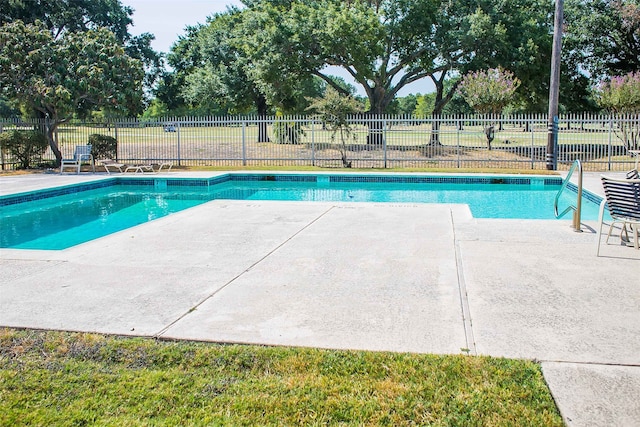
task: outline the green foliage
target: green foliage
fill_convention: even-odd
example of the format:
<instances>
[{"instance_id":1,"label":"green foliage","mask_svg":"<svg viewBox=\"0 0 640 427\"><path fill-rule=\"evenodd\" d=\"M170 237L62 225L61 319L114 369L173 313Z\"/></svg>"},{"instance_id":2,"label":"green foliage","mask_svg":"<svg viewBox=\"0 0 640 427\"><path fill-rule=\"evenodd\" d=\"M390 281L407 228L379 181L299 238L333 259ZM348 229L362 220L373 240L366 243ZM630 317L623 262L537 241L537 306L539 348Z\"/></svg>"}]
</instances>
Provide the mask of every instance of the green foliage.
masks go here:
<instances>
[{"instance_id":1,"label":"green foliage","mask_svg":"<svg viewBox=\"0 0 640 427\"><path fill-rule=\"evenodd\" d=\"M324 90L325 82L308 74L291 77L291 73L281 70L277 79L269 81L260 78L261 74L256 65L256 57L247 53L245 39L253 35L255 30L249 25L251 16L231 8L229 11L210 17L206 25L190 28L187 36L181 39L172 49L169 60L176 71L166 80L167 84L182 82L179 92L179 97L192 107L200 107L214 104L232 113L247 113L252 111L264 116L271 112L275 108L286 113L299 113L305 110L308 97L320 96ZM159 92L161 99L170 105L166 99L168 87L162 87L163 92ZM268 57L262 60L274 62L277 58Z\"/></svg>"},{"instance_id":2,"label":"green foliage","mask_svg":"<svg viewBox=\"0 0 640 427\"><path fill-rule=\"evenodd\" d=\"M396 114L405 116L409 116L413 115L415 109L417 104L417 96L413 94L408 95L403 97L396 98L390 105L388 109L389 114Z\"/></svg>"},{"instance_id":3,"label":"green foliage","mask_svg":"<svg viewBox=\"0 0 640 427\"><path fill-rule=\"evenodd\" d=\"M29 169L33 163L39 161L46 150L48 145L46 137L39 131L12 130L7 132L0 133L0 148L4 151L8 151L13 159L17 161L20 169Z\"/></svg>"},{"instance_id":4,"label":"green foliage","mask_svg":"<svg viewBox=\"0 0 640 427\"><path fill-rule=\"evenodd\" d=\"M247 72L247 60L234 44L235 36L239 31L240 21L237 11L224 14L219 14L210 18L207 25L190 28L186 36L180 39L173 47L168 59L176 71L173 80L182 81L179 96L194 107L213 101L236 110L237 113L245 112L258 102L267 103L259 100L262 96L252 82ZM258 113L265 115L266 110Z\"/></svg>"},{"instance_id":5,"label":"green foliage","mask_svg":"<svg viewBox=\"0 0 640 427\"><path fill-rule=\"evenodd\" d=\"M419 95L417 98L417 102L414 111L415 116L420 118L424 118L430 116L434 108L435 104L435 94L427 94L423 95Z\"/></svg>"},{"instance_id":6,"label":"green foliage","mask_svg":"<svg viewBox=\"0 0 640 427\"><path fill-rule=\"evenodd\" d=\"M276 120L273 125L273 131L277 142L281 144L301 144L301 139L305 134L302 124L298 121L287 121L282 119L283 114L279 112L276 116Z\"/></svg>"},{"instance_id":7,"label":"green foliage","mask_svg":"<svg viewBox=\"0 0 640 427\"><path fill-rule=\"evenodd\" d=\"M46 133L50 145L58 160L63 158L52 135L56 127L76 114L82 115L99 108L121 113L138 111L142 95L142 81L144 73L140 62L127 56L113 34L105 28L76 33L66 32L56 40L40 22L26 25L18 21L0 27L0 94L20 102L39 112L40 116L48 119Z\"/></svg>"},{"instance_id":8,"label":"green foliage","mask_svg":"<svg viewBox=\"0 0 640 427\"><path fill-rule=\"evenodd\" d=\"M351 142L355 141L356 135L352 126L348 119L352 115L362 111L362 105L351 96L343 96L336 90L330 87L326 91L323 97L316 98L311 100L308 110L315 111L325 127L331 132L331 140L334 141L339 134L341 156L344 168L351 168L351 163L347 157L347 142Z\"/></svg>"},{"instance_id":9,"label":"green foliage","mask_svg":"<svg viewBox=\"0 0 640 427\"><path fill-rule=\"evenodd\" d=\"M526 361L456 355L452 356L255 346L223 345L53 332L17 331L0 329L0 425L394 425L431 425L435 426L498 425L561 427L563 423L537 363Z\"/></svg>"},{"instance_id":10,"label":"green foliage","mask_svg":"<svg viewBox=\"0 0 640 427\"><path fill-rule=\"evenodd\" d=\"M450 100L442 109L441 113L444 115L469 115L474 113L474 111L468 104L457 90L453 95ZM436 105L436 93L430 93L422 95L417 94L417 102L413 114L417 117L424 118L432 115ZM446 81L444 87L447 92L453 87L458 85L457 81Z\"/></svg>"},{"instance_id":11,"label":"green foliage","mask_svg":"<svg viewBox=\"0 0 640 427\"><path fill-rule=\"evenodd\" d=\"M143 119L160 118L170 116L169 111L165 103L159 99L155 97L147 107L143 113L142 117Z\"/></svg>"},{"instance_id":12,"label":"green foliage","mask_svg":"<svg viewBox=\"0 0 640 427\"><path fill-rule=\"evenodd\" d=\"M4 118L13 117L19 117L20 113L19 109L12 102L1 96L0 97L0 117Z\"/></svg>"},{"instance_id":13,"label":"green foliage","mask_svg":"<svg viewBox=\"0 0 640 427\"><path fill-rule=\"evenodd\" d=\"M513 100L515 92L520 84L520 80L509 71L499 68L471 72L465 75L458 88L466 102L480 114L500 114L506 106Z\"/></svg>"},{"instance_id":14,"label":"green foliage","mask_svg":"<svg viewBox=\"0 0 640 427\"><path fill-rule=\"evenodd\" d=\"M320 119L330 131L334 132L342 129L349 134L351 133L351 126L348 118L352 115L362 111L362 105L352 97L342 95L332 88L328 88L323 97L312 99L308 108L309 111L315 111Z\"/></svg>"},{"instance_id":15,"label":"green foliage","mask_svg":"<svg viewBox=\"0 0 640 427\"><path fill-rule=\"evenodd\" d=\"M460 83L458 89L465 100L471 107L481 114L492 114L496 116L501 114L506 105L512 102L516 91L520 84L520 80L513 75L510 71L499 68L471 72L465 75ZM491 144L495 137L495 124L490 124L485 127L484 132L487 141L488 149L491 150Z\"/></svg>"},{"instance_id":16,"label":"green foliage","mask_svg":"<svg viewBox=\"0 0 640 427\"><path fill-rule=\"evenodd\" d=\"M579 65L584 69L594 78L599 80L614 75L621 75L640 70L640 3L636 0L594 0L590 1L568 0L565 5L566 33L564 44L570 61Z\"/></svg>"},{"instance_id":17,"label":"green foliage","mask_svg":"<svg viewBox=\"0 0 640 427\"><path fill-rule=\"evenodd\" d=\"M108 0L44 0L32 1L11 0L3 2L0 14L0 25L20 20L26 24L33 24L38 20L46 24L47 28L56 39L65 32L81 32L102 27L108 28L123 43L128 37L127 26L132 24L131 16L133 12L131 8L122 6L120 1Z\"/></svg>"},{"instance_id":18,"label":"green foliage","mask_svg":"<svg viewBox=\"0 0 640 427\"><path fill-rule=\"evenodd\" d=\"M315 75L323 79L329 86L346 95L347 91L322 69L328 64L346 68L358 83L366 88L372 110L383 112L392 100L395 93L384 93L385 82L376 64L384 58L387 47L383 18L376 13L375 9L365 2L341 2L325 0L317 2L260 2L244 12L251 33L246 35L245 50L250 55L255 66L254 75L261 81L273 85L283 85L307 75ZM401 25L399 16L395 24L399 35L408 28ZM389 70L389 80L397 75L402 66L395 70ZM379 91L373 91L373 86L379 87ZM400 11L394 10L395 15L399 15ZM414 43L421 39L416 36ZM397 48L395 39L393 48ZM427 14L416 16L423 16L427 19Z\"/></svg>"},{"instance_id":19,"label":"green foliage","mask_svg":"<svg viewBox=\"0 0 640 427\"><path fill-rule=\"evenodd\" d=\"M92 30L80 33L68 33L58 39L53 39L45 28L37 24L28 26L19 22L3 26L0 33L0 81L7 96L21 101L53 119L65 119L76 113L103 106L122 113L136 111L139 106L141 94L142 70L140 62L129 58L110 32L105 29Z\"/></svg>"},{"instance_id":20,"label":"green foliage","mask_svg":"<svg viewBox=\"0 0 640 427\"><path fill-rule=\"evenodd\" d=\"M597 90L598 102L600 106L614 113L631 114L636 114L640 113L640 72L633 72L623 76L614 76L608 81L602 82Z\"/></svg>"},{"instance_id":21,"label":"green foliage","mask_svg":"<svg viewBox=\"0 0 640 427\"><path fill-rule=\"evenodd\" d=\"M364 90L369 100L369 112L386 113L399 90L408 84L423 78L431 78L437 88L433 114L440 114L456 93L455 87L447 88L444 83L453 76L472 70L500 65L518 72L526 89L520 102L538 105L548 95L548 67L551 49L551 39L549 35L549 17L552 13L551 3L545 0L488 1L476 2L457 0L442 2L430 0L352 1L321 0L308 2L266 0L249 2L243 13L251 30L245 37L243 48L254 64L253 74L260 81L274 84L307 74L319 76L335 89L341 91L339 87L332 85L326 73L327 65L344 68Z\"/></svg>"},{"instance_id":22,"label":"green foliage","mask_svg":"<svg viewBox=\"0 0 640 427\"><path fill-rule=\"evenodd\" d=\"M107 159L117 159L117 140L113 137L108 135L96 134L90 134L88 140L88 144L92 146L91 151L94 160Z\"/></svg>"},{"instance_id":23,"label":"green foliage","mask_svg":"<svg viewBox=\"0 0 640 427\"><path fill-rule=\"evenodd\" d=\"M261 116L266 116L270 110L269 100L264 87L257 84L253 71L253 64L241 47L244 33L250 30L245 27L239 10L230 9L227 13L215 15L209 19L207 25L188 28L188 35L175 44L167 60L177 70L166 79L165 93L159 98L170 106L168 95L175 91L186 104L200 108L224 110L234 113L244 113L254 110ZM259 125L258 142L268 142L266 122Z\"/></svg>"},{"instance_id":24,"label":"green foliage","mask_svg":"<svg viewBox=\"0 0 640 427\"><path fill-rule=\"evenodd\" d=\"M0 25L15 22L19 20L26 24L43 23L55 40L70 32L83 32L105 28L112 32L120 45L124 48L129 57L141 60L147 72L144 80L146 88L151 88L158 79L164 65L162 55L152 49L151 44L155 36L149 33L133 36L128 32L128 26L133 24L131 17L133 13L131 7L123 6L120 0L40 0L36 1L11 0L3 1L0 13Z\"/></svg>"},{"instance_id":25,"label":"green foliage","mask_svg":"<svg viewBox=\"0 0 640 427\"><path fill-rule=\"evenodd\" d=\"M466 50L470 53L462 58L456 70L461 76L471 71L500 67L511 70L521 80L521 88L515 93L514 103L521 105L527 112L546 111L548 102L550 63L552 44L553 2L542 0L528 0L468 2L461 0L454 3L453 7L460 6L466 9L457 12L455 22L459 22L460 28L454 27L452 33L444 36L450 39L461 37ZM471 47L477 43L478 48ZM453 88L454 95L457 90Z\"/></svg>"},{"instance_id":26,"label":"green foliage","mask_svg":"<svg viewBox=\"0 0 640 427\"><path fill-rule=\"evenodd\" d=\"M614 113L629 115L629 120L622 120L615 134L622 140L628 150L636 150L640 148L640 121L638 117L640 113L640 72L633 72L626 75L613 77L608 81L602 82L598 88L597 93L598 103L604 108Z\"/></svg>"}]
</instances>

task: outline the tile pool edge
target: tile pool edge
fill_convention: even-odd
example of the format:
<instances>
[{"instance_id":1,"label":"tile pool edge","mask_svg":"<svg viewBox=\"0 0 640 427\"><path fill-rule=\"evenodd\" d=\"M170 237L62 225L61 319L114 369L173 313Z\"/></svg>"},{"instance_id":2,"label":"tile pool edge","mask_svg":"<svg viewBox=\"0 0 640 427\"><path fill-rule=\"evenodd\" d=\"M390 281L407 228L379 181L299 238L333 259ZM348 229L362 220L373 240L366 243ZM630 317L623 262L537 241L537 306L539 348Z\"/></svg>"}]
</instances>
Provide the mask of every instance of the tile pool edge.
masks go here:
<instances>
[{"instance_id":1,"label":"tile pool edge","mask_svg":"<svg viewBox=\"0 0 640 427\"><path fill-rule=\"evenodd\" d=\"M90 190L115 186L126 186L131 185L165 189L169 187L209 187L225 182L236 181L316 182L320 184L339 183L398 183L421 184L501 184L541 186L554 185L561 185L563 178L559 176L535 175L473 175L469 174L451 175L367 174L301 173L263 173L229 172L220 175L204 178L177 177L119 176L83 183L71 184L50 188L0 196L0 207ZM597 204L602 201L602 197L583 188L583 197ZM570 182L566 188L577 194L577 186Z\"/></svg>"},{"instance_id":2,"label":"tile pool edge","mask_svg":"<svg viewBox=\"0 0 640 427\"><path fill-rule=\"evenodd\" d=\"M63 195L76 193L96 189L109 187L115 185L117 178L115 177L108 179L101 179L89 182L68 184L44 189L28 191L0 196L0 207L12 205L31 201L40 200Z\"/></svg>"}]
</instances>

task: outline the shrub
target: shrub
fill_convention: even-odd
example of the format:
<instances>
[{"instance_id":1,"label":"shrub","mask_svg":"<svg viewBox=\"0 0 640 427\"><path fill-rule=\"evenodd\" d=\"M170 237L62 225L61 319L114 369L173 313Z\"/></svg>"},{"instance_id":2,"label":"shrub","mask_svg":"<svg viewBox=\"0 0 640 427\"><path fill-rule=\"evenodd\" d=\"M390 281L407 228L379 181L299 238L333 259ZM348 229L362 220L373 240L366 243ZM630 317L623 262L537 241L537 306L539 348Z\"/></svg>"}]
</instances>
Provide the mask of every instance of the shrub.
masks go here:
<instances>
[{"instance_id":1,"label":"shrub","mask_svg":"<svg viewBox=\"0 0 640 427\"><path fill-rule=\"evenodd\" d=\"M32 163L40 161L42 156L48 147L47 139L45 135L38 131L33 130L27 131L12 130L0 134L0 149L8 151L12 158L16 160L20 169L26 169L30 168Z\"/></svg>"},{"instance_id":2,"label":"shrub","mask_svg":"<svg viewBox=\"0 0 640 427\"><path fill-rule=\"evenodd\" d=\"M598 104L602 107L612 112L624 114L636 114L640 113L640 72L632 73L622 76L613 76L610 81L603 82L598 86L597 94Z\"/></svg>"},{"instance_id":3,"label":"shrub","mask_svg":"<svg viewBox=\"0 0 640 427\"><path fill-rule=\"evenodd\" d=\"M500 115L502 111L512 100L515 92L520 84L520 80L511 72L498 67L486 70L481 70L467 73L463 78L458 88L459 92L467 103L475 110L481 114L487 114ZM491 143L495 137L495 124L489 124L484 130L488 147L491 151Z\"/></svg>"},{"instance_id":4,"label":"shrub","mask_svg":"<svg viewBox=\"0 0 640 427\"><path fill-rule=\"evenodd\" d=\"M273 131L277 142L281 144L300 144L302 138L305 134L300 122L294 121L287 121L283 120L283 114L279 111L276 115L278 119L273 126Z\"/></svg>"},{"instance_id":5,"label":"shrub","mask_svg":"<svg viewBox=\"0 0 640 427\"><path fill-rule=\"evenodd\" d=\"M348 148L347 142L355 142L357 136L354 129L349 121L349 117L354 114L359 113L361 109L359 102L350 96L344 96L338 93L335 89L328 87L323 97L309 99L310 103L308 110L316 111L319 119L331 133L331 140L335 141L338 135L341 143L340 148L342 163L345 168L350 168L353 163L347 159ZM371 134L368 136L368 140Z\"/></svg>"},{"instance_id":6,"label":"shrub","mask_svg":"<svg viewBox=\"0 0 640 427\"><path fill-rule=\"evenodd\" d=\"M481 114L500 114L506 105L512 101L515 92L520 84L520 80L513 75L510 71L499 68L482 70L466 74L459 86L459 91L467 103L478 112Z\"/></svg>"},{"instance_id":7,"label":"shrub","mask_svg":"<svg viewBox=\"0 0 640 427\"><path fill-rule=\"evenodd\" d=\"M91 134L89 137L88 142L92 147L91 152L93 156L94 160L103 159L117 159L117 140L113 137L107 135L97 134Z\"/></svg>"},{"instance_id":8,"label":"shrub","mask_svg":"<svg viewBox=\"0 0 640 427\"><path fill-rule=\"evenodd\" d=\"M602 82L597 89L596 95L599 105L604 108L613 113L623 114L627 115L626 119L620 121L620 125L615 131L616 136L623 142L628 150L636 150L640 148L640 72L632 72L623 76L614 76L608 81Z\"/></svg>"}]
</instances>

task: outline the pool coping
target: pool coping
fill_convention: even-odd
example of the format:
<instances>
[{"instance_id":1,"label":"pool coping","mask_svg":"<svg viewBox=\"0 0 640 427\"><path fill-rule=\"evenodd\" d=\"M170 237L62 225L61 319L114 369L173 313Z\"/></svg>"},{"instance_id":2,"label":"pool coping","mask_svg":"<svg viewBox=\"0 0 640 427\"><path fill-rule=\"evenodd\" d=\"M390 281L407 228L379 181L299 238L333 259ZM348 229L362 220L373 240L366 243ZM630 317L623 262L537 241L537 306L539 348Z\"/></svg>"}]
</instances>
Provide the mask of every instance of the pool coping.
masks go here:
<instances>
[{"instance_id":1,"label":"pool coping","mask_svg":"<svg viewBox=\"0 0 640 427\"><path fill-rule=\"evenodd\" d=\"M290 172L286 173L278 172L228 172L208 177L201 177L141 176L111 176L81 183L67 184L55 187L0 195L0 207L90 190L120 185L124 186L129 185L155 186L161 183L163 187L181 186L188 187L208 187L231 181L301 182L315 182L319 184L342 183L391 183L414 184L482 184L527 185L534 187L552 185L561 185L563 178L559 176L538 175L458 174L395 174L373 173L312 173ZM597 204L601 203L602 197L591 192L587 189L583 189L583 197ZM578 186L572 182L568 182L567 189L577 194Z\"/></svg>"}]
</instances>

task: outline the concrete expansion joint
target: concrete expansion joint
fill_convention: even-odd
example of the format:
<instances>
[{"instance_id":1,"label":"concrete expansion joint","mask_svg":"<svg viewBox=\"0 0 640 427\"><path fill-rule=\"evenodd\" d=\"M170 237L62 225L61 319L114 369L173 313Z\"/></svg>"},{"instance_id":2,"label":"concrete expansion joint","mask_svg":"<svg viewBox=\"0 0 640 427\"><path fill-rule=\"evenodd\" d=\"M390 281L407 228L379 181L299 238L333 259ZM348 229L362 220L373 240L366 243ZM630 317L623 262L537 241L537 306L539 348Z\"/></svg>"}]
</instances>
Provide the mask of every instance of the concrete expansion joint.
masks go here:
<instances>
[{"instance_id":1,"label":"concrete expansion joint","mask_svg":"<svg viewBox=\"0 0 640 427\"><path fill-rule=\"evenodd\" d=\"M466 347L465 351L472 355L477 355L477 352L475 340L473 332L472 323L464 273L461 251L458 239L456 235L455 224L452 210L450 209L450 216L453 241L453 247L455 255L456 271L457 275L458 289L460 300L462 314L462 318L466 343Z\"/></svg>"},{"instance_id":2,"label":"concrete expansion joint","mask_svg":"<svg viewBox=\"0 0 640 427\"><path fill-rule=\"evenodd\" d=\"M549 363L566 364L588 366L601 366L612 367L635 368L640 368L640 363L622 363L600 362L588 362L582 361L560 360L534 359L534 362L542 364L543 363Z\"/></svg>"},{"instance_id":3,"label":"concrete expansion joint","mask_svg":"<svg viewBox=\"0 0 640 427\"><path fill-rule=\"evenodd\" d=\"M181 315L159 331L153 336L157 339L159 338L178 322L186 317L191 313L197 310L200 306L220 292L268 258L285 245L328 213L335 207L331 206L311 221L306 224L283 241L265 255L252 264L223 285L205 297L186 312Z\"/></svg>"}]
</instances>

